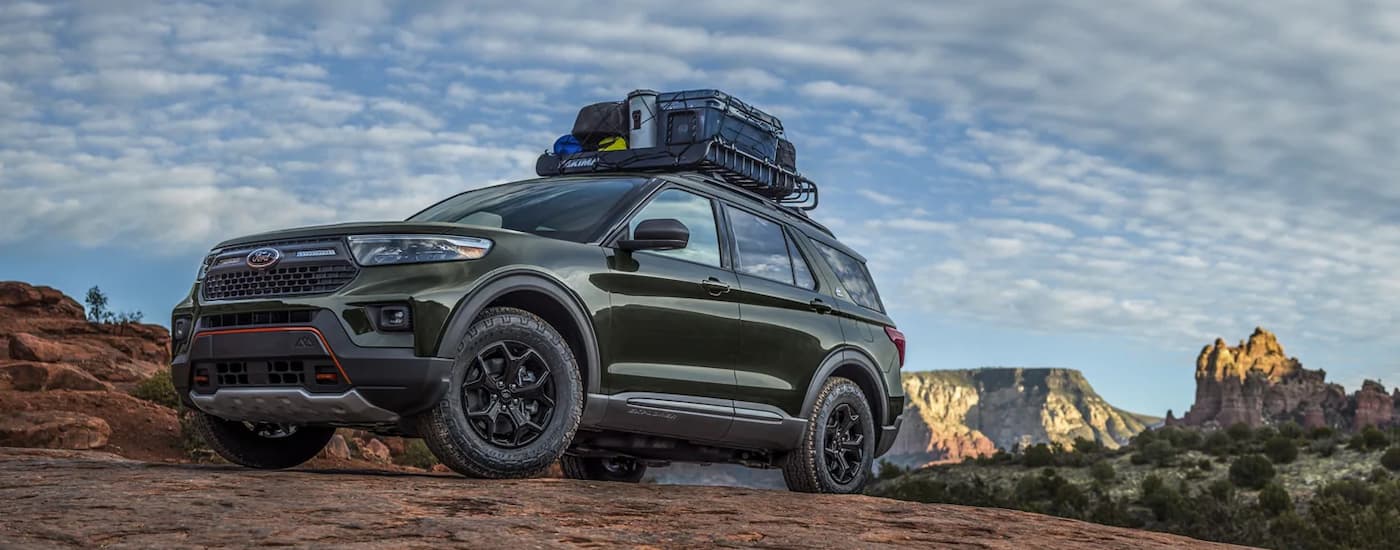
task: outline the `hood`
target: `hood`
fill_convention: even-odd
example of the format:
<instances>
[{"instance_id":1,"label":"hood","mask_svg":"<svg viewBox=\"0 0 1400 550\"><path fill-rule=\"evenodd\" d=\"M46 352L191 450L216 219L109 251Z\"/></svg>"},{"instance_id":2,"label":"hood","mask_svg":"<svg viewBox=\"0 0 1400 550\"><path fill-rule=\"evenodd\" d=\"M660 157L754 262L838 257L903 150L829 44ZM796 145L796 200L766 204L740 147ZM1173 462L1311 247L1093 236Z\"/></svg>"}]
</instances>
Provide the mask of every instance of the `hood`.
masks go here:
<instances>
[{"instance_id":1,"label":"hood","mask_svg":"<svg viewBox=\"0 0 1400 550\"><path fill-rule=\"evenodd\" d=\"M385 221L383 222L359 222L303 227L260 233L227 240L215 245L217 249L274 241L296 240L320 237L337 237L351 235L386 234L435 234L480 237L487 238L500 234L520 235L524 234L511 230L480 226L435 222L417 222Z\"/></svg>"}]
</instances>

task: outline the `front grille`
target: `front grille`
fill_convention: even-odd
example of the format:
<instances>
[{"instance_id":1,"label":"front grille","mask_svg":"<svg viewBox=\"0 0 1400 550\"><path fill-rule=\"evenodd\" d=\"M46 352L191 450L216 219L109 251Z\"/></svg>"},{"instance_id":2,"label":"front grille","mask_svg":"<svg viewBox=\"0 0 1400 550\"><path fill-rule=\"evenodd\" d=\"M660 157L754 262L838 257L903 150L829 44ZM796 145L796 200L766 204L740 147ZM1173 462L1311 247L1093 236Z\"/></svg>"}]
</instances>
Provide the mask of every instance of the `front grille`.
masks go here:
<instances>
[{"instance_id":1,"label":"front grille","mask_svg":"<svg viewBox=\"0 0 1400 550\"><path fill-rule=\"evenodd\" d=\"M307 324L311 322L314 315L314 310L282 310L278 311L270 311L216 314L201 317L200 328L207 329L266 326L296 324Z\"/></svg>"},{"instance_id":2,"label":"front grille","mask_svg":"<svg viewBox=\"0 0 1400 550\"><path fill-rule=\"evenodd\" d=\"M358 274L358 269L348 261L334 261L313 265L301 265L261 270L246 269L211 273L207 275L203 284L204 300L222 300L310 295L334 292L352 280Z\"/></svg>"}]
</instances>

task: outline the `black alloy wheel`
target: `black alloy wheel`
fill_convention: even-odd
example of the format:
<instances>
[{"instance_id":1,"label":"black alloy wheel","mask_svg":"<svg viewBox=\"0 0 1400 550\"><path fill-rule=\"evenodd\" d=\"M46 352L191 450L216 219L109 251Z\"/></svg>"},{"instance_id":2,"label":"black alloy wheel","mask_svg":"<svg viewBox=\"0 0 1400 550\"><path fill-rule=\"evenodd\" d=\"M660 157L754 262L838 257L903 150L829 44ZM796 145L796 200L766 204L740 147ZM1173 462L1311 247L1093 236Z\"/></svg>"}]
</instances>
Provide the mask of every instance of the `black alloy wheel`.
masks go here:
<instances>
[{"instance_id":1,"label":"black alloy wheel","mask_svg":"<svg viewBox=\"0 0 1400 550\"><path fill-rule=\"evenodd\" d=\"M862 425L859 415L853 406L847 403L840 403L832 412L825 427L823 452L826 458L826 467L833 480L841 484L847 484L854 480L865 463L864 456L864 443L866 434L862 433Z\"/></svg>"},{"instance_id":2,"label":"black alloy wheel","mask_svg":"<svg viewBox=\"0 0 1400 550\"><path fill-rule=\"evenodd\" d=\"M486 346L474 359L466 375L461 389L465 415L469 425L479 437L501 448L512 449L530 444L543 434L554 412L556 395L549 366L537 351L524 342L505 340Z\"/></svg>"}]
</instances>

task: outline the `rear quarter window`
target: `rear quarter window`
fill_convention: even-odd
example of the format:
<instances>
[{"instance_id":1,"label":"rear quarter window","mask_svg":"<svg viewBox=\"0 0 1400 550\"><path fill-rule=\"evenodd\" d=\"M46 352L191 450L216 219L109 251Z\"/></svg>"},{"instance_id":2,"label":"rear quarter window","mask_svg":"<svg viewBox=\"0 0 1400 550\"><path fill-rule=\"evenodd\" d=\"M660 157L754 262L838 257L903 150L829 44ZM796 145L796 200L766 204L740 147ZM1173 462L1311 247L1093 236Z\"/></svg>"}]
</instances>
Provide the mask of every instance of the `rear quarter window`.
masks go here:
<instances>
[{"instance_id":1,"label":"rear quarter window","mask_svg":"<svg viewBox=\"0 0 1400 550\"><path fill-rule=\"evenodd\" d=\"M859 260L839 250L818 241L811 240L815 247L823 258L832 269L849 298L857 304L876 311L883 312L883 307L876 288L865 264Z\"/></svg>"}]
</instances>

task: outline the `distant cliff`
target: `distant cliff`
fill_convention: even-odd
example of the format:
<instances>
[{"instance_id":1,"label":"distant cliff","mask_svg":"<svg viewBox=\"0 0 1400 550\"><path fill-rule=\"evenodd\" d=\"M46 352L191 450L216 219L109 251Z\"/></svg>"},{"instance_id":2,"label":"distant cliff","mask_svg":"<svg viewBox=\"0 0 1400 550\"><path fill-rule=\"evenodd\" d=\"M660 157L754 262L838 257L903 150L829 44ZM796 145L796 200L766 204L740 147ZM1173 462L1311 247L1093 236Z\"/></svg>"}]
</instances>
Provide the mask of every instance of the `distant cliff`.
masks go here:
<instances>
[{"instance_id":1,"label":"distant cliff","mask_svg":"<svg viewBox=\"0 0 1400 550\"><path fill-rule=\"evenodd\" d=\"M1048 368L983 368L979 369L914 372L904 374L904 386L907 397L904 424L894 446L885 459L901 465L917 465L939 461L955 461L1014 447L1046 442L1070 445L1076 437L1097 441L1110 448L1117 448L1156 420L1117 409L1100 397L1080 372L1070 369Z\"/></svg>"},{"instance_id":2,"label":"distant cliff","mask_svg":"<svg viewBox=\"0 0 1400 550\"><path fill-rule=\"evenodd\" d=\"M1397 395L1388 394L1379 382L1365 381L1359 391L1349 395L1341 385L1326 382L1326 371L1305 369L1298 359L1288 356L1274 334L1262 328L1256 328L1249 338L1232 347L1221 338L1203 348L1197 359L1195 373L1197 388L1193 405L1181 419L1168 418L1168 423L1195 426L1228 426L1239 422L1253 426L1293 421L1307 427L1327 426L1346 429L1391 425L1396 417Z\"/></svg>"}]
</instances>

